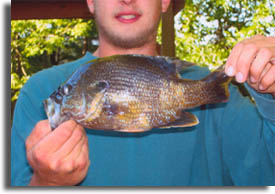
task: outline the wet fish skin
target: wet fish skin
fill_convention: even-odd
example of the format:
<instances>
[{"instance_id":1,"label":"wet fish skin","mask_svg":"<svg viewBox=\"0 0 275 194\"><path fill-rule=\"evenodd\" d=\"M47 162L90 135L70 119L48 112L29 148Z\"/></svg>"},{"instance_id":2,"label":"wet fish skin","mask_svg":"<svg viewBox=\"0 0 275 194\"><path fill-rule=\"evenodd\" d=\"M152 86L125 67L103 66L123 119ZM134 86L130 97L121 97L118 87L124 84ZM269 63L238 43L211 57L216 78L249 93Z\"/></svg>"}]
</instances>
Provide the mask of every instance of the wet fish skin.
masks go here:
<instances>
[{"instance_id":1,"label":"wet fish skin","mask_svg":"<svg viewBox=\"0 0 275 194\"><path fill-rule=\"evenodd\" d=\"M152 57L140 55L117 55L109 57L100 58L87 63L81 67L61 86L44 102L45 109L53 129L66 120L73 119L80 124L87 128L103 130L111 130L129 132L143 132L158 127L164 128L192 126L198 124L198 119L190 113L182 112L182 110L192 108L203 104L224 102L228 100L229 94L227 86L231 79L221 70L214 72L202 80L193 80L181 79L178 72L177 66L185 67L188 63L176 59L165 57Z\"/></svg>"}]
</instances>

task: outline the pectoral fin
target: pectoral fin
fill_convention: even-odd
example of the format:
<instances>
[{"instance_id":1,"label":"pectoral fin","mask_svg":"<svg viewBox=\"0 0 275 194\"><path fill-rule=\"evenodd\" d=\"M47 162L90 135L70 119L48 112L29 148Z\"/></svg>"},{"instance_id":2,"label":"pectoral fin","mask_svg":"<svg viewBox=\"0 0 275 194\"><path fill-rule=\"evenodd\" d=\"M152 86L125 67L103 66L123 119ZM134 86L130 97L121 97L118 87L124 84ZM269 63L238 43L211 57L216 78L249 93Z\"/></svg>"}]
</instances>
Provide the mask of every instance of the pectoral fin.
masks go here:
<instances>
[{"instance_id":1,"label":"pectoral fin","mask_svg":"<svg viewBox=\"0 0 275 194\"><path fill-rule=\"evenodd\" d=\"M198 118L193 114L188 112L182 112L181 115L181 117L175 121L167 124L167 125L159 127L160 128L172 128L189 127L194 126L198 124L199 122Z\"/></svg>"}]
</instances>

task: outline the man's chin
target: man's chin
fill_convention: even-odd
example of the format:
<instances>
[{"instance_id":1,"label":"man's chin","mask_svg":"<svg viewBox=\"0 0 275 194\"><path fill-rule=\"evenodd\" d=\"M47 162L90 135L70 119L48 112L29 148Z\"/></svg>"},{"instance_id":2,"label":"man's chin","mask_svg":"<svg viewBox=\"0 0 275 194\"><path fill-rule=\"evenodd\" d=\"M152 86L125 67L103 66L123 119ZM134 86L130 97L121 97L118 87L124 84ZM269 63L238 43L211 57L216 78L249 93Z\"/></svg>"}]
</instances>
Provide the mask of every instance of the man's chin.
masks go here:
<instances>
[{"instance_id":1,"label":"man's chin","mask_svg":"<svg viewBox=\"0 0 275 194\"><path fill-rule=\"evenodd\" d=\"M155 29L152 27L147 29L143 31L137 31L139 30L120 28L120 30L119 31L111 30L106 30L108 29L103 27L105 26L99 26L101 27L100 29L101 33L105 38L107 40L112 44L118 47L129 49L132 48L137 48L141 47L149 42L155 35Z\"/></svg>"},{"instance_id":2,"label":"man's chin","mask_svg":"<svg viewBox=\"0 0 275 194\"><path fill-rule=\"evenodd\" d=\"M124 37L126 36L120 37L122 36L117 36L111 35L113 36L108 36L108 39L110 43L117 47L129 49L132 48L137 48L141 47L147 43L148 42L148 38L144 36L138 36L132 37L134 36L128 37Z\"/></svg>"}]
</instances>

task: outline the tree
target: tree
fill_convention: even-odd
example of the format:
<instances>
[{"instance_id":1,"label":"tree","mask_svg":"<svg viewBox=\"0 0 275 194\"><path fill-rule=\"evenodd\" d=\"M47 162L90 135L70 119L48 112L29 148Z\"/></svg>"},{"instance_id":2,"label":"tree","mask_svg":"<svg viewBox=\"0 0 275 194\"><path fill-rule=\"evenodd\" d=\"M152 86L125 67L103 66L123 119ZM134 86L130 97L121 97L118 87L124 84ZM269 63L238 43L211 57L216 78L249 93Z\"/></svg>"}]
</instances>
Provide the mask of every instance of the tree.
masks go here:
<instances>
[{"instance_id":1,"label":"tree","mask_svg":"<svg viewBox=\"0 0 275 194\"><path fill-rule=\"evenodd\" d=\"M21 88L31 75L45 68L67 62L75 59L85 54L88 50L92 52L97 46L92 44L92 40L97 39L97 34L95 24L93 20L75 19L56 19L54 20L20 20L11 22L11 89L12 113L13 111L14 105Z\"/></svg>"},{"instance_id":2,"label":"tree","mask_svg":"<svg viewBox=\"0 0 275 194\"><path fill-rule=\"evenodd\" d=\"M194 62L200 65L214 68L225 63L230 51L237 42L257 34L270 35L275 35L275 0L261 0L263 1L250 0L186 0L186 5L178 17L177 24L176 53L179 58Z\"/></svg>"}]
</instances>

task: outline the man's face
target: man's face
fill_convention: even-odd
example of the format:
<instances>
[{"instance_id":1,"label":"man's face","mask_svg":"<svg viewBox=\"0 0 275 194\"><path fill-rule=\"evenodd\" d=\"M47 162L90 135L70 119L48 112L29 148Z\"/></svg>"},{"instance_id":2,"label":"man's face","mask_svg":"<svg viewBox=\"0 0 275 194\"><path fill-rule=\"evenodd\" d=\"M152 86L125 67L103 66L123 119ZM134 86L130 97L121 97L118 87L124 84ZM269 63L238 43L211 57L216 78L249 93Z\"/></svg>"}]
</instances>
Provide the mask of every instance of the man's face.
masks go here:
<instances>
[{"instance_id":1,"label":"man's face","mask_svg":"<svg viewBox=\"0 0 275 194\"><path fill-rule=\"evenodd\" d=\"M136 48L141 46L145 44L146 42L155 40L155 38L162 11L165 11L168 5L167 5L160 0L93 0L93 11L90 6L89 6L90 10L94 13L100 36L114 45L119 47L126 48Z\"/></svg>"}]
</instances>

